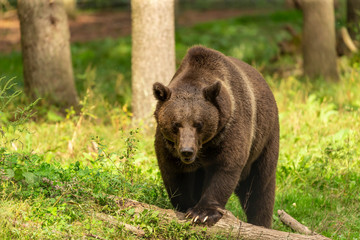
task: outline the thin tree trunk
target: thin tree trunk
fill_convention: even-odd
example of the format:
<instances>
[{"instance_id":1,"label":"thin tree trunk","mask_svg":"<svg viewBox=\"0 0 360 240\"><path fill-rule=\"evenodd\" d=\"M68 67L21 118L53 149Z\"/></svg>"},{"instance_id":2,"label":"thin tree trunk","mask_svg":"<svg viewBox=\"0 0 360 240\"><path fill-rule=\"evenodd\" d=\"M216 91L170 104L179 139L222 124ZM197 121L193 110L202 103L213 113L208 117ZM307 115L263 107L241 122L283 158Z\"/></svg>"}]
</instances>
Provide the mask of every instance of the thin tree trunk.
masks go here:
<instances>
[{"instance_id":1,"label":"thin tree trunk","mask_svg":"<svg viewBox=\"0 0 360 240\"><path fill-rule=\"evenodd\" d=\"M175 54L174 19L174 0L131 0L132 18L132 105L133 117L135 121L143 120L147 123L151 122L155 101L152 92L152 83L159 82L166 84L170 81L175 71Z\"/></svg>"},{"instance_id":2,"label":"thin tree trunk","mask_svg":"<svg viewBox=\"0 0 360 240\"><path fill-rule=\"evenodd\" d=\"M337 81L339 78L337 67L336 45L335 40L335 28L334 5L333 0L301 0L301 5L304 17L303 24L303 48L304 74L312 78L322 76L328 80L332 80Z\"/></svg>"},{"instance_id":3,"label":"thin tree trunk","mask_svg":"<svg viewBox=\"0 0 360 240\"><path fill-rule=\"evenodd\" d=\"M351 37L353 39L359 40L360 36L360 0L347 0L347 20L348 30Z\"/></svg>"},{"instance_id":4,"label":"thin tree trunk","mask_svg":"<svg viewBox=\"0 0 360 240\"><path fill-rule=\"evenodd\" d=\"M69 41L70 37L68 23L62 0L18 0L18 12L20 21L21 33L21 40L23 60L25 92L33 98L43 97L46 102L58 105L62 107L76 106L78 103L77 93L75 89Z\"/></svg>"}]
</instances>

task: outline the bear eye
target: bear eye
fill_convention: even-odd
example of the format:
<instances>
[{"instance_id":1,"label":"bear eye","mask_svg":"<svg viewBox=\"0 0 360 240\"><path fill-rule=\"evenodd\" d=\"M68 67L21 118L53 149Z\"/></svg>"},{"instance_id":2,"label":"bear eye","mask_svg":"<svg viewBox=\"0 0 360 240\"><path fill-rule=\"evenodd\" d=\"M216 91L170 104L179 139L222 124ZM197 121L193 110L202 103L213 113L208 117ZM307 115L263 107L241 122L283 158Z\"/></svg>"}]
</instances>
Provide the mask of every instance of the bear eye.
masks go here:
<instances>
[{"instance_id":1,"label":"bear eye","mask_svg":"<svg viewBox=\"0 0 360 240\"><path fill-rule=\"evenodd\" d=\"M180 124L182 123L176 122L175 121L172 125L172 129L174 133L177 133L178 129L183 126Z\"/></svg>"},{"instance_id":2,"label":"bear eye","mask_svg":"<svg viewBox=\"0 0 360 240\"><path fill-rule=\"evenodd\" d=\"M201 130L203 127L203 123L201 122L195 122L193 126L198 130Z\"/></svg>"}]
</instances>

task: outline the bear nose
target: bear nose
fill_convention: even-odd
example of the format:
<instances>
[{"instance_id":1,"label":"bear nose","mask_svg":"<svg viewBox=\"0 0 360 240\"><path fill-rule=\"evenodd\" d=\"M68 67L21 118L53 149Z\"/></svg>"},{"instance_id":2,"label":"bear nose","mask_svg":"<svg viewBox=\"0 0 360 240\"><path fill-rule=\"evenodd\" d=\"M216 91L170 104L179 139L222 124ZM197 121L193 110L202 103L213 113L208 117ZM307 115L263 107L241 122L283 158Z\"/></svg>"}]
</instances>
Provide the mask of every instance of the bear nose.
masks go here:
<instances>
[{"instance_id":1,"label":"bear nose","mask_svg":"<svg viewBox=\"0 0 360 240\"><path fill-rule=\"evenodd\" d=\"M184 157L191 157L193 155L194 151L194 149L192 148L183 148L180 150L180 154Z\"/></svg>"}]
</instances>

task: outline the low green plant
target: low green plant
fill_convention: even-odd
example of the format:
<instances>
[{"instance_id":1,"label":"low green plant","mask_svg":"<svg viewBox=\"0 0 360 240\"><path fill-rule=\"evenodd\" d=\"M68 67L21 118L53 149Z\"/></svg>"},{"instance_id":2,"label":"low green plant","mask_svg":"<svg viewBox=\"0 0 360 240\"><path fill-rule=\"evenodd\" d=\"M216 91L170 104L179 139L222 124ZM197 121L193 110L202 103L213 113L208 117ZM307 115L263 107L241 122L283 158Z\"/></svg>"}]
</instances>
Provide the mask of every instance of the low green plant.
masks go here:
<instances>
[{"instance_id":1,"label":"low green plant","mask_svg":"<svg viewBox=\"0 0 360 240\"><path fill-rule=\"evenodd\" d=\"M13 143L18 142L22 143L16 135L16 132L23 132L27 130L27 128L23 126L25 122L29 120L35 114L33 109L36 104L38 100L22 108L18 107L13 111L6 111L7 107L22 93L20 90L14 90L16 83L13 82L13 78L8 80L4 77L0 77L0 164L3 163L6 154L8 154L8 148L10 145L17 146ZM17 173L16 177L23 176L21 170L17 169ZM28 179L32 178L29 173L25 173ZM15 177L15 172L12 173Z\"/></svg>"},{"instance_id":2,"label":"low green plant","mask_svg":"<svg viewBox=\"0 0 360 240\"><path fill-rule=\"evenodd\" d=\"M4 77L0 77L0 120L1 126L0 130L4 138L5 132L9 130L10 126L13 128L16 128L20 126L28 120L35 114L32 110L36 104L38 100L24 107L25 108L18 107L12 112L6 111L7 107L23 92L20 90L16 90L14 89L17 84L12 81L15 79L10 79L8 80Z\"/></svg>"}]
</instances>

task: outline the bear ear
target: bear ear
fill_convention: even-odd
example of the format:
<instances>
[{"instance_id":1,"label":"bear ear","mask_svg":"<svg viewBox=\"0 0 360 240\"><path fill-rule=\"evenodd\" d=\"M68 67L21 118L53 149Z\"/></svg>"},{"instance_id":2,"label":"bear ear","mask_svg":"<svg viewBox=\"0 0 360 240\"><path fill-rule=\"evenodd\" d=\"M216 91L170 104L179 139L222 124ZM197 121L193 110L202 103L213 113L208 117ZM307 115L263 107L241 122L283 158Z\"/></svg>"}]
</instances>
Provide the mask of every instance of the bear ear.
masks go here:
<instances>
[{"instance_id":1,"label":"bear ear","mask_svg":"<svg viewBox=\"0 0 360 240\"><path fill-rule=\"evenodd\" d=\"M171 95L171 90L169 88L158 82L155 82L153 86L153 93L156 99L160 101L165 101L169 99Z\"/></svg>"},{"instance_id":2,"label":"bear ear","mask_svg":"<svg viewBox=\"0 0 360 240\"><path fill-rule=\"evenodd\" d=\"M221 83L218 81L213 84L209 86L204 88L203 90L203 94L206 100L210 101L211 102L215 102L216 98L219 94L221 89Z\"/></svg>"}]
</instances>

